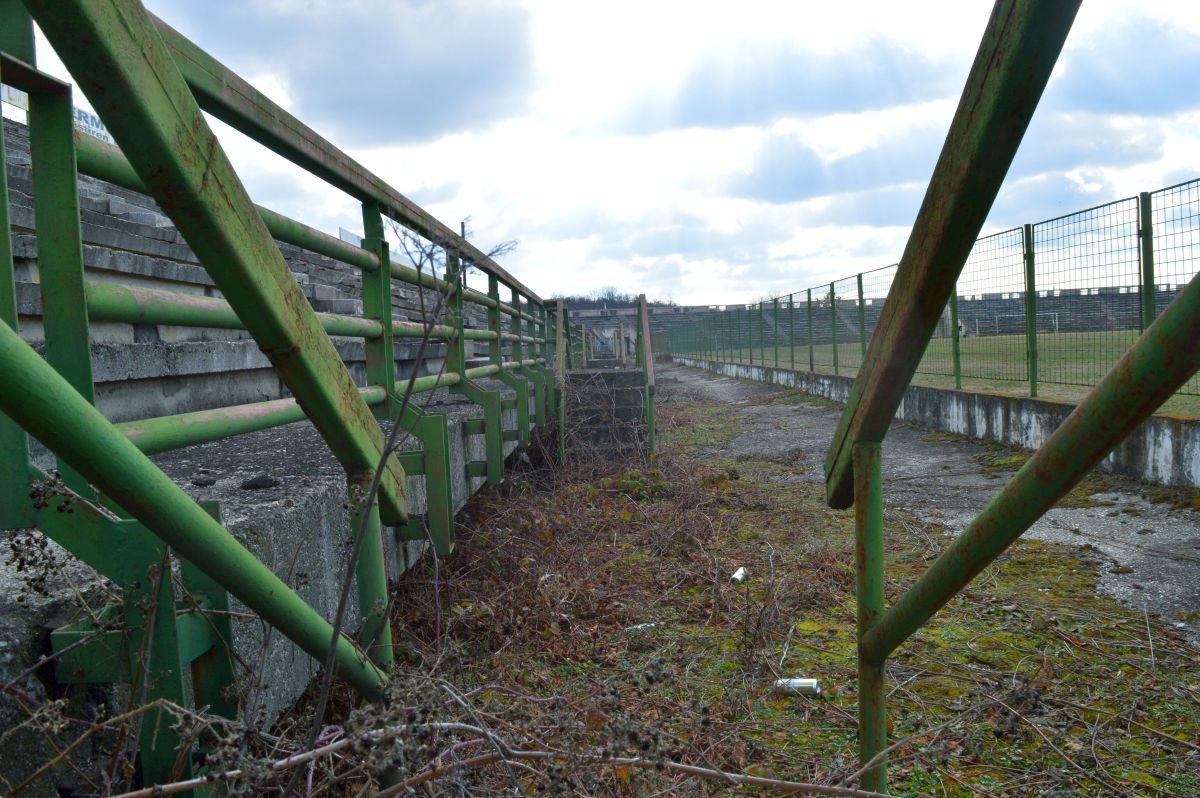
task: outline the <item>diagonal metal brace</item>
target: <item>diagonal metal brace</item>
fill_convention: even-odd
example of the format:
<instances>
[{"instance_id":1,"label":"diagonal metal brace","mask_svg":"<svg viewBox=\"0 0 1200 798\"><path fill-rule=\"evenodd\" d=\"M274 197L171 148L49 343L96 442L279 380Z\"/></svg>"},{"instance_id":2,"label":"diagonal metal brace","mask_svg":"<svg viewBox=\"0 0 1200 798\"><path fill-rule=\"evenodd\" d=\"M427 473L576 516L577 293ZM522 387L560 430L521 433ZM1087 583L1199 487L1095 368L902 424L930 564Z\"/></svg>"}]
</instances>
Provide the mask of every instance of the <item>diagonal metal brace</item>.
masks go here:
<instances>
[{"instance_id":1,"label":"diagonal metal brace","mask_svg":"<svg viewBox=\"0 0 1200 798\"><path fill-rule=\"evenodd\" d=\"M178 69L148 12L134 0L28 0L27 6L161 207L171 218L350 476L366 475L378 467L383 445L382 433L282 257ZM407 517L403 470L395 457L389 457L382 468L380 508L385 523L401 524Z\"/></svg>"}]
</instances>

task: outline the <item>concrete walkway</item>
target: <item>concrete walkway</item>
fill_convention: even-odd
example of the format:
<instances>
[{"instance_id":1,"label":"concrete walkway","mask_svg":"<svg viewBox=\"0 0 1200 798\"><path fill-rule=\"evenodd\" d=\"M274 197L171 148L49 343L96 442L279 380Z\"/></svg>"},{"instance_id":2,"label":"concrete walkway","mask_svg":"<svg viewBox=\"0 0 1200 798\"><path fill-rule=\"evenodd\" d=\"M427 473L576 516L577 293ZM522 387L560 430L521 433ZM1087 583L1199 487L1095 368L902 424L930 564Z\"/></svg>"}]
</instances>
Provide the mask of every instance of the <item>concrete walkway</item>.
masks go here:
<instances>
[{"instance_id":1,"label":"concrete walkway","mask_svg":"<svg viewBox=\"0 0 1200 798\"><path fill-rule=\"evenodd\" d=\"M1100 589L1128 606L1164 615L1167 622L1200 641L1200 623L1180 620L1178 613L1200 613L1200 511L1172 509L1168 503L1153 503L1141 495L1156 488L1130 479L1106 476L1109 491L1093 495L1094 507L1052 509L1026 535L1072 546L1090 546L1089 551L1108 565L1101 569ZM894 424L883 446L886 506L906 509L926 521L942 524L950 535L957 535L1002 488L1011 473L986 465L997 456L997 446L938 434L909 424ZM737 416L741 435L722 447L710 447L707 453L722 456L745 454L787 456L796 463L797 475L786 479L810 485L824 495L823 461L842 408L817 397L811 402L767 404L762 398L789 392L773 386L736 380L699 369L675 365L659 368L660 391L681 391L701 400L727 402Z\"/></svg>"}]
</instances>

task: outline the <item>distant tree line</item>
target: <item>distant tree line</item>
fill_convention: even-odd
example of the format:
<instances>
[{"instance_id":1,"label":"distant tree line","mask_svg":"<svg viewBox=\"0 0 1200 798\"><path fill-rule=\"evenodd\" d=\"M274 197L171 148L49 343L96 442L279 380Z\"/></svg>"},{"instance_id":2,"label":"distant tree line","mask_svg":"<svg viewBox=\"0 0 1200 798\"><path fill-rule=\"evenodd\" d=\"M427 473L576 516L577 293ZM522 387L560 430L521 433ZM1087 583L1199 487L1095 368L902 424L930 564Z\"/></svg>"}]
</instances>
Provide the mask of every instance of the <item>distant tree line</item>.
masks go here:
<instances>
[{"instance_id":1,"label":"distant tree line","mask_svg":"<svg viewBox=\"0 0 1200 798\"><path fill-rule=\"evenodd\" d=\"M594 309L628 307L636 306L638 302L638 295L619 291L616 287L607 286L583 295L554 296L551 300L562 300L569 309ZM672 301L652 300L648 299L647 304L661 306L673 306L677 304Z\"/></svg>"}]
</instances>

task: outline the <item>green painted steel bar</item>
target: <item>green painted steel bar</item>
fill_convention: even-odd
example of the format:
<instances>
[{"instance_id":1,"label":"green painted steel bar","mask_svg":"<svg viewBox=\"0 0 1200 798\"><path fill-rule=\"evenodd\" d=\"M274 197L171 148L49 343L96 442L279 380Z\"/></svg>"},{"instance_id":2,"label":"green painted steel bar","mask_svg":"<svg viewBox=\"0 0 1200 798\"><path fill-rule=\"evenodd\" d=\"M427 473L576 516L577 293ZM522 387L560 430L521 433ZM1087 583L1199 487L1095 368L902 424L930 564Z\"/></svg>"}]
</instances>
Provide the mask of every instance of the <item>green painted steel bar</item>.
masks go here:
<instances>
[{"instance_id":1,"label":"green painted steel bar","mask_svg":"<svg viewBox=\"0 0 1200 798\"><path fill-rule=\"evenodd\" d=\"M394 331L390 272L386 267L389 261L389 246L384 234L383 217L377 205L373 203L363 203L361 210L364 230L363 249L376 253L382 267L372 272L363 274L361 284L363 311L365 317L379 324L381 335L364 340L367 380L368 384L384 387L391 394L395 378L395 368L393 338ZM374 407L376 418L395 420L394 415L399 406L393 400Z\"/></svg>"},{"instance_id":2,"label":"green painted steel bar","mask_svg":"<svg viewBox=\"0 0 1200 798\"><path fill-rule=\"evenodd\" d=\"M778 297L772 297L773 314L772 318L773 332L774 367L778 369L779 365L779 306Z\"/></svg>"},{"instance_id":3,"label":"green painted steel bar","mask_svg":"<svg viewBox=\"0 0 1200 798\"><path fill-rule=\"evenodd\" d=\"M764 312L764 304L761 300L757 305L757 311L756 315L759 331L759 364L764 370L766 366L765 349L766 326Z\"/></svg>"},{"instance_id":4,"label":"green painted steel bar","mask_svg":"<svg viewBox=\"0 0 1200 798\"><path fill-rule=\"evenodd\" d=\"M23 488L29 483L30 454L27 434L14 421L0 414L0 518L0 528L12 529L27 528L34 524L36 513ZM15 332L18 328L18 311L15 289L15 280L9 216L9 206L6 168L0 168L0 325L6 325ZM17 49L24 41L22 34L22 16L24 9L13 0L0 0L0 46ZM0 123L0 166L6 163L3 125ZM29 30L29 48L32 53L32 21L25 18L26 26ZM13 26L8 30L3 29L7 25Z\"/></svg>"},{"instance_id":5,"label":"green painted steel bar","mask_svg":"<svg viewBox=\"0 0 1200 798\"><path fill-rule=\"evenodd\" d=\"M789 314L788 318L789 334L790 364L790 369L794 372L796 367L795 358L795 311L794 294L789 294L788 299Z\"/></svg>"},{"instance_id":6,"label":"green painted steel bar","mask_svg":"<svg viewBox=\"0 0 1200 798\"><path fill-rule=\"evenodd\" d=\"M0 392L0 412L4 412L85 477L173 549L200 568L253 611L312 656L323 660L333 639L332 626L190 498L8 326L0 324L0 371L6 378L5 390ZM383 676L347 638L337 640L336 659L340 674L366 697L381 698Z\"/></svg>"},{"instance_id":7,"label":"green painted steel bar","mask_svg":"<svg viewBox=\"0 0 1200 798\"><path fill-rule=\"evenodd\" d=\"M862 654L879 663L1018 538L1142 422L1200 369L1200 278L1196 276L1002 490L863 639Z\"/></svg>"},{"instance_id":8,"label":"green painted steel bar","mask_svg":"<svg viewBox=\"0 0 1200 798\"><path fill-rule=\"evenodd\" d=\"M306 418L303 410L293 398L282 399L204 410L120 423L115 426L144 453L152 454L221 439L296 422ZM359 389L365 402L372 406L384 403L387 399L387 393L381 385ZM436 386L423 387L428 391Z\"/></svg>"},{"instance_id":9,"label":"green painted steel bar","mask_svg":"<svg viewBox=\"0 0 1200 798\"><path fill-rule=\"evenodd\" d=\"M540 297L466 240L322 137L203 50L162 21L153 17L159 33L177 67L203 109L273 151L362 202L376 201L388 215L419 233L436 245L453 251L468 262L541 303Z\"/></svg>"},{"instance_id":10,"label":"green painted steel bar","mask_svg":"<svg viewBox=\"0 0 1200 798\"><path fill-rule=\"evenodd\" d=\"M830 311L831 335L832 362L834 374L839 375L838 339L837 334L837 319L836 304L837 298L835 288L835 283L829 283Z\"/></svg>"},{"instance_id":11,"label":"green painted steel bar","mask_svg":"<svg viewBox=\"0 0 1200 798\"><path fill-rule=\"evenodd\" d=\"M1139 234L1141 275L1140 308L1141 330L1145 329L1154 321L1156 310L1156 292L1151 193L1143 192L1139 194Z\"/></svg>"},{"instance_id":12,"label":"green painted steel bar","mask_svg":"<svg viewBox=\"0 0 1200 798\"><path fill-rule=\"evenodd\" d=\"M365 517L367 492L370 488L370 478L364 478L349 485L354 500L351 527L357 534L363 534L356 566L356 585L361 617L359 636L360 645L383 672L390 670L394 660L391 631L387 612L389 596L387 570L384 554L383 531L377 502L372 502L369 513Z\"/></svg>"},{"instance_id":13,"label":"green painted steel bar","mask_svg":"<svg viewBox=\"0 0 1200 798\"><path fill-rule=\"evenodd\" d=\"M855 446L855 547L857 582L857 639L861 642L867 633L878 623L885 610L884 538L881 448L878 443L864 443ZM887 747L886 684L884 663L860 655L858 673L858 716L860 764L865 765ZM886 759L882 761L863 774L861 785L862 789L883 793L886 788Z\"/></svg>"},{"instance_id":14,"label":"green painted steel bar","mask_svg":"<svg viewBox=\"0 0 1200 798\"><path fill-rule=\"evenodd\" d=\"M856 443L882 440L908 387L1035 110L1080 5L1080 0L1047 3L1040 0L998 0L994 7L883 310L825 461L828 504L844 508L853 503L852 450Z\"/></svg>"},{"instance_id":15,"label":"green painted steel bar","mask_svg":"<svg viewBox=\"0 0 1200 798\"><path fill-rule=\"evenodd\" d=\"M73 107L70 86L65 83L29 92L29 127L35 223L38 245L38 265L46 359L89 402L95 402L86 301L78 187L73 138ZM67 484L82 495L92 494L86 482L60 460L60 469Z\"/></svg>"},{"instance_id":16,"label":"green painted steel bar","mask_svg":"<svg viewBox=\"0 0 1200 798\"><path fill-rule=\"evenodd\" d=\"M645 295L641 294L639 298L639 337L642 341L643 363L646 397L647 444L649 452L653 455L657 450L655 420L655 400L656 386L652 340L649 324L649 310Z\"/></svg>"},{"instance_id":17,"label":"green painted steel bar","mask_svg":"<svg viewBox=\"0 0 1200 798\"><path fill-rule=\"evenodd\" d=\"M86 284L86 304L90 320L142 324L154 324L241 330L245 327L229 303L221 299L172 291L88 280ZM322 329L330 335L372 339L381 336L382 325L379 321L357 317L317 312L316 317Z\"/></svg>"},{"instance_id":18,"label":"green painted steel bar","mask_svg":"<svg viewBox=\"0 0 1200 798\"><path fill-rule=\"evenodd\" d=\"M956 389L961 391L962 387L961 340L961 334L959 322L957 288L950 295L951 324L952 358L952 365Z\"/></svg>"},{"instance_id":19,"label":"green painted steel bar","mask_svg":"<svg viewBox=\"0 0 1200 798\"><path fill-rule=\"evenodd\" d=\"M1032 225L1026 223L1023 228L1023 249L1025 277L1025 301L1027 365L1031 397L1038 397L1038 348L1036 318L1037 308L1035 251Z\"/></svg>"},{"instance_id":20,"label":"green painted steel bar","mask_svg":"<svg viewBox=\"0 0 1200 798\"><path fill-rule=\"evenodd\" d=\"M31 65L36 63L33 21L19 0L0 0L0 51Z\"/></svg>"},{"instance_id":21,"label":"green painted steel bar","mask_svg":"<svg viewBox=\"0 0 1200 798\"><path fill-rule=\"evenodd\" d=\"M208 612L203 617L204 625L216 639L214 645L191 662L194 706L208 706L216 715L233 720L237 718L238 709L233 651L233 635L231 609L228 592L191 562L184 560L179 563L179 571L185 594L200 603ZM220 504L215 501L204 501L199 505L223 527L224 521Z\"/></svg>"},{"instance_id":22,"label":"green painted steel bar","mask_svg":"<svg viewBox=\"0 0 1200 798\"><path fill-rule=\"evenodd\" d=\"M867 344L863 279L862 273L857 273L857 280L858 304L858 315L860 342L860 363L865 360L866 348Z\"/></svg>"},{"instance_id":23,"label":"green painted steel bar","mask_svg":"<svg viewBox=\"0 0 1200 798\"><path fill-rule=\"evenodd\" d=\"M384 522L398 525L408 517L403 471L394 455L382 459L383 435L329 338L323 333L312 311L165 47L145 10L133 0L26 0L26 5L88 97L159 204L172 219L279 374L311 418L348 474L354 478L382 466L379 495Z\"/></svg>"},{"instance_id":24,"label":"green painted steel bar","mask_svg":"<svg viewBox=\"0 0 1200 798\"><path fill-rule=\"evenodd\" d=\"M809 361L809 369L810 373L815 372L815 355L813 309L812 294L812 289L807 289L807 317L808 339Z\"/></svg>"}]
</instances>

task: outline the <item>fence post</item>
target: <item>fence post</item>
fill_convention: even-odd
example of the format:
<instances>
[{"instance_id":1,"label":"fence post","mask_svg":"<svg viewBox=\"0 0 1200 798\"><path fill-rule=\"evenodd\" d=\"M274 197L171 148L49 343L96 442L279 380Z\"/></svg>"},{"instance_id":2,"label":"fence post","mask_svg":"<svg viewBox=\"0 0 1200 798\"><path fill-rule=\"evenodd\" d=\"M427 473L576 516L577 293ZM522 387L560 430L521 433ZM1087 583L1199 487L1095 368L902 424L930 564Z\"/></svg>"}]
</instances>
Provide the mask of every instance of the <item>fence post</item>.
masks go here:
<instances>
[{"instance_id":1,"label":"fence post","mask_svg":"<svg viewBox=\"0 0 1200 798\"><path fill-rule=\"evenodd\" d=\"M1153 322L1156 312L1155 296L1156 298L1152 221L1151 193L1143 192L1139 196L1139 229L1141 264L1141 327L1143 331Z\"/></svg>"},{"instance_id":2,"label":"fence post","mask_svg":"<svg viewBox=\"0 0 1200 798\"><path fill-rule=\"evenodd\" d=\"M795 372L795 317L794 294L789 294L788 300L789 308L789 336L790 358L790 369Z\"/></svg>"},{"instance_id":3,"label":"fence post","mask_svg":"<svg viewBox=\"0 0 1200 798\"><path fill-rule=\"evenodd\" d=\"M1025 275L1026 289L1025 293L1027 353L1027 358L1030 386L1030 397L1038 397L1038 360L1036 326L1036 291L1033 229L1031 224L1025 224L1023 228Z\"/></svg>"},{"instance_id":4,"label":"fence post","mask_svg":"<svg viewBox=\"0 0 1200 798\"><path fill-rule=\"evenodd\" d=\"M884 544L881 448L879 443L861 443L854 446L855 514L855 547L857 571L857 632L859 642L884 614ZM860 651L858 671L858 715L860 764L866 764L887 747L887 722L885 702L885 662L867 659ZM884 793L886 782L886 758L862 775L861 789Z\"/></svg>"},{"instance_id":5,"label":"fence post","mask_svg":"<svg viewBox=\"0 0 1200 798\"><path fill-rule=\"evenodd\" d=\"M815 373L815 356L813 336L814 327L813 322L812 288L807 289L807 316L808 338L809 362L809 369L810 373Z\"/></svg>"},{"instance_id":6,"label":"fence post","mask_svg":"<svg viewBox=\"0 0 1200 798\"><path fill-rule=\"evenodd\" d=\"M27 490L30 474L30 459L28 437L24 430L6 416L0 414L0 528L22 528L34 526L36 515L32 502L28 500ZM0 169L0 324L6 325L14 331L18 331L18 309L16 297L11 244L6 169ZM0 124L0 163L5 163L5 150L2 124ZM19 4L0 4L0 11L25 11ZM18 25L12 24L1 36L12 36L18 33ZM26 17L25 24L29 31L29 42L32 49L32 22Z\"/></svg>"},{"instance_id":7,"label":"fence post","mask_svg":"<svg viewBox=\"0 0 1200 798\"><path fill-rule=\"evenodd\" d=\"M779 333L778 329L779 311L779 307L778 296L772 299L773 305L773 344L775 369L779 368Z\"/></svg>"},{"instance_id":8,"label":"fence post","mask_svg":"<svg viewBox=\"0 0 1200 798\"><path fill-rule=\"evenodd\" d=\"M761 300L757 306L757 317L759 329L759 350L760 358L759 365L765 370L766 366L765 355L765 329L764 304Z\"/></svg>"},{"instance_id":9,"label":"fence post","mask_svg":"<svg viewBox=\"0 0 1200 798\"><path fill-rule=\"evenodd\" d=\"M858 272L857 277L858 303L859 326L860 338L860 368L865 361L865 357L867 344L866 333L865 310L863 283L863 274Z\"/></svg>"},{"instance_id":10,"label":"fence post","mask_svg":"<svg viewBox=\"0 0 1200 798\"><path fill-rule=\"evenodd\" d=\"M839 369L837 331L836 300L835 283L830 282L831 333L832 358L834 374L839 375Z\"/></svg>"},{"instance_id":11,"label":"fence post","mask_svg":"<svg viewBox=\"0 0 1200 798\"><path fill-rule=\"evenodd\" d=\"M381 321L382 333L378 339L364 341L368 384L383 386L389 400L374 407L375 418L396 420L396 412L399 406L395 399L395 377L391 283L389 258L390 252L384 233L382 213L377 203L372 201L362 203L362 215L364 230L363 248L377 254L380 259L380 268L374 272L362 272L362 300L364 317Z\"/></svg>"},{"instance_id":12,"label":"fence post","mask_svg":"<svg viewBox=\"0 0 1200 798\"><path fill-rule=\"evenodd\" d=\"M956 390L962 390L962 380L960 334L958 316L957 285L950 297L952 352L952 362Z\"/></svg>"},{"instance_id":13,"label":"fence post","mask_svg":"<svg viewBox=\"0 0 1200 798\"><path fill-rule=\"evenodd\" d=\"M91 404L95 403L86 296L75 147L73 137L73 107L70 89L62 93L30 91L28 116L33 188L34 220L37 242L46 360ZM86 480L59 458L58 465L66 484L86 498L94 495Z\"/></svg>"}]
</instances>

